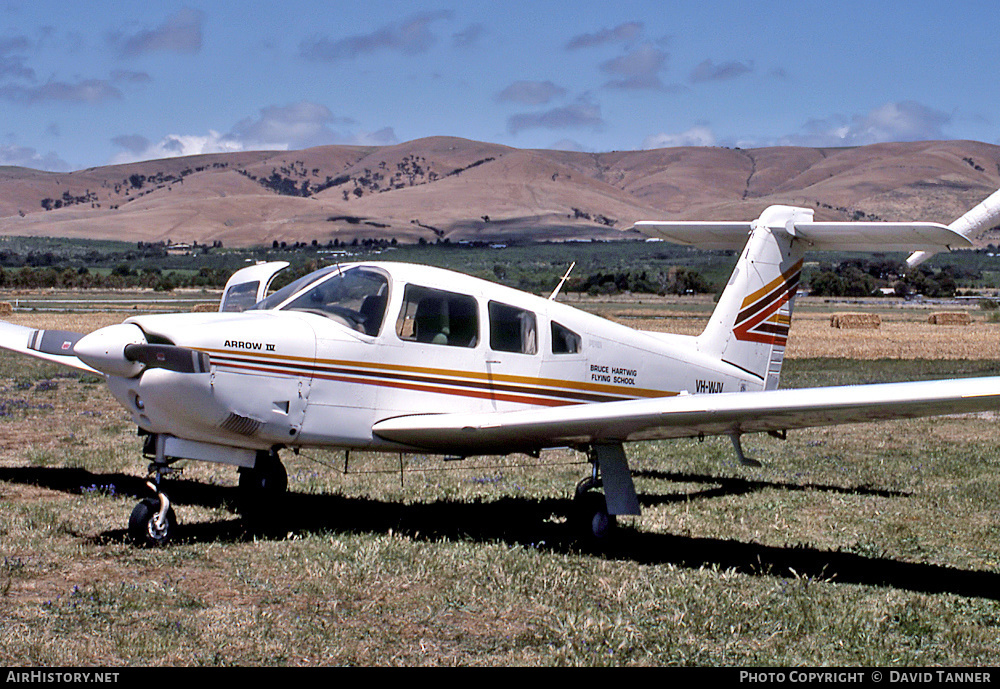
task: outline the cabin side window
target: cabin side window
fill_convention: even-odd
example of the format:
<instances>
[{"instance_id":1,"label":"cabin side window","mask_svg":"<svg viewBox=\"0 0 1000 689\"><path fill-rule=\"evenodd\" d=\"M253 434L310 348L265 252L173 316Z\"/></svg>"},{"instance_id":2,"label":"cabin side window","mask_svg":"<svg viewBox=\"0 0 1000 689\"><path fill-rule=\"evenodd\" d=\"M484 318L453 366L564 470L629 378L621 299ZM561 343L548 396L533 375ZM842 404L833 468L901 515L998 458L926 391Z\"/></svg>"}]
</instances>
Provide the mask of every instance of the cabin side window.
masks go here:
<instances>
[{"instance_id":1,"label":"cabin side window","mask_svg":"<svg viewBox=\"0 0 1000 689\"><path fill-rule=\"evenodd\" d=\"M511 352L526 354L535 354L537 350L537 339L536 318L533 312L497 302L492 301L488 304L490 323L490 346L494 351Z\"/></svg>"},{"instance_id":2,"label":"cabin side window","mask_svg":"<svg viewBox=\"0 0 1000 689\"><path fill-rule=\"evenodd\" d=\"M574 354L581 352L581 339L578 334L556 322L552 320L551 325L551 334L552 350L553 354Z\"/></svg>"},{"instance_id":3,"label":"cabin side window","mask_svg":"<svg viewBox=\"0 0 1000 689\"><path fill-rule=\"evenodd\" d=\"M476 301L471 296L415 285L407 285L404 291L403 304L397 320L396 331L401 340L461 347L475 347L478 341L478 313Z\"/></svg>"}]
</instances>

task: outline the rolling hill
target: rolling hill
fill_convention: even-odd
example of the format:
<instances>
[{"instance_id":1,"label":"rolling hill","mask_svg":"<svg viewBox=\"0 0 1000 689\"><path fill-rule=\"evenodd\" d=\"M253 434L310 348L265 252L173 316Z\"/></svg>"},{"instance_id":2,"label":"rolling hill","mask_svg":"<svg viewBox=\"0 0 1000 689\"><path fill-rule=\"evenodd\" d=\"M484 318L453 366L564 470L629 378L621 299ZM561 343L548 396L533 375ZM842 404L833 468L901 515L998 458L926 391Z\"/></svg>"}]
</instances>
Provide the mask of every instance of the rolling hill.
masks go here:
<instances>
[{"instance_id":1,"label":"rolling hill","mask_svg":"<svg viewBox=\"0 0 1000 689\"><path fill-rule=\"evenodd\" d=\"M814 208L818 219L929 220L948 223L1000 187L1000 147L971 141L894 143L842 149L780 148L738 149L697 147L597 153L520 149L450 137L432 137L384 147L327 146L295 151L242 152L167 159L57 173L0 166L0 234L81 237L135 241L222 242L227 246L375 238L396 239L401 242L522 239L545 240L619 238L639 219L749 219L777 202ZM978 240L982 243L997 241L996 229Z\"/></svg>"}]
</instances>

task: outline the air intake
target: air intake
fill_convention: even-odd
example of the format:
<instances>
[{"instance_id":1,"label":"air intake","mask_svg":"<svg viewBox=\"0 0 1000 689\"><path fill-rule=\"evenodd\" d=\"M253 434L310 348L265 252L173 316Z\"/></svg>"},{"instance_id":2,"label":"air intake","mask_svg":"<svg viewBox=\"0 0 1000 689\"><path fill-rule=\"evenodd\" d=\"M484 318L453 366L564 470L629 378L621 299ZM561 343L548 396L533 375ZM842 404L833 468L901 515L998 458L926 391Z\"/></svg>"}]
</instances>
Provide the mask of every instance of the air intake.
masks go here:
<instances>
[{"instance_id":1,"label":"air intake","mask_svg":"<svg viewBox=\"0 0 1000 689\"><path fill-rule=\"evenodd\" d=\"M231 413L220 426L223 430L246 436L255 436L263 422L234 413Z\"/></svg>"}]
</instances>

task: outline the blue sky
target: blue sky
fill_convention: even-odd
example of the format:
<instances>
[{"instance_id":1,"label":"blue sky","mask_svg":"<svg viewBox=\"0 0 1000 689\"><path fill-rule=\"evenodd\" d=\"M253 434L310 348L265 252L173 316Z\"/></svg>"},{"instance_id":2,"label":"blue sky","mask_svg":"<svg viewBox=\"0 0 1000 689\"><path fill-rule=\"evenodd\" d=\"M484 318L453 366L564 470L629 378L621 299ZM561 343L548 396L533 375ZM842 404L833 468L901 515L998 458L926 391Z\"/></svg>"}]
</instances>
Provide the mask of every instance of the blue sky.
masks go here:
<instances>
[{"instance_id":1,"label":"blue sky","mask_svg":"<svg viewBox=\"0 0 1000 689\"><path fill-rule=\"evenodd\" d=\"M841 146L890 141L967 138L1000 145L1000 38L1000 2L989 0L902 2L726 1L485 1L213 2L84 3L0 0L0 164L62 170L177 155L237 150L299 148L322 144L391 144L434 135L450 135L526 148L557 148L595 152L680 145L761 147L775 145Z\"/></svg>"}]
</instances>

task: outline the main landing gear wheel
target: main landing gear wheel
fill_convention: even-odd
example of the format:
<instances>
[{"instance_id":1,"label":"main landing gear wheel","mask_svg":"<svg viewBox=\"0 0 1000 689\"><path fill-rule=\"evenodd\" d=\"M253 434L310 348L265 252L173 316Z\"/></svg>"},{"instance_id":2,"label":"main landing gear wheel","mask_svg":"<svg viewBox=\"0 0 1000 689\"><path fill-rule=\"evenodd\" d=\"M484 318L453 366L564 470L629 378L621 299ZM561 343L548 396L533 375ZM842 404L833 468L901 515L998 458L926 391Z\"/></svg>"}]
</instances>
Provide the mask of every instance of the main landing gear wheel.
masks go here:
<instances>
[{"instance_id":1,"label":"main landing gear wheel","mask_svg":"<svg viewBox=\"0 0 1000 689\"><path fill-rule=\"evenodd\" d=\"M147 498L136 505L130 517L128 527L128 534L133 543L142 546L155 546L164 545L175 533L177 526L177 521L172 507L168 505L165 513L161 515L161 504L158 498Z\"/></svg>"},{"instance_id":2,"label":"main landing gear wheel","mask_svg":"<svg viewBox=\"0 0 1000 689\"><path fill-rule=\"evenodd\" d=\"M575 528L584 543L605 543L617 528L617 517L608 513L607 504L605 496L597 490L599 483L588 477L580 482L577 486L573 504Z\"/></svg>"},{"instance_id":3,"label":"main landing gear wheel","mask_svg":"<svg viewBox=\"0 0 1000 689\"><path fill-rule=\"evenodd\" d=\"M261 451L258 455L254 468L241 468L239 472L239 507L243 518L252 521L258 521L263 514L274 510L276 502L280 502L285 495L287 488L287 473L276 452Z\"/></svg>"}]
</instances>

